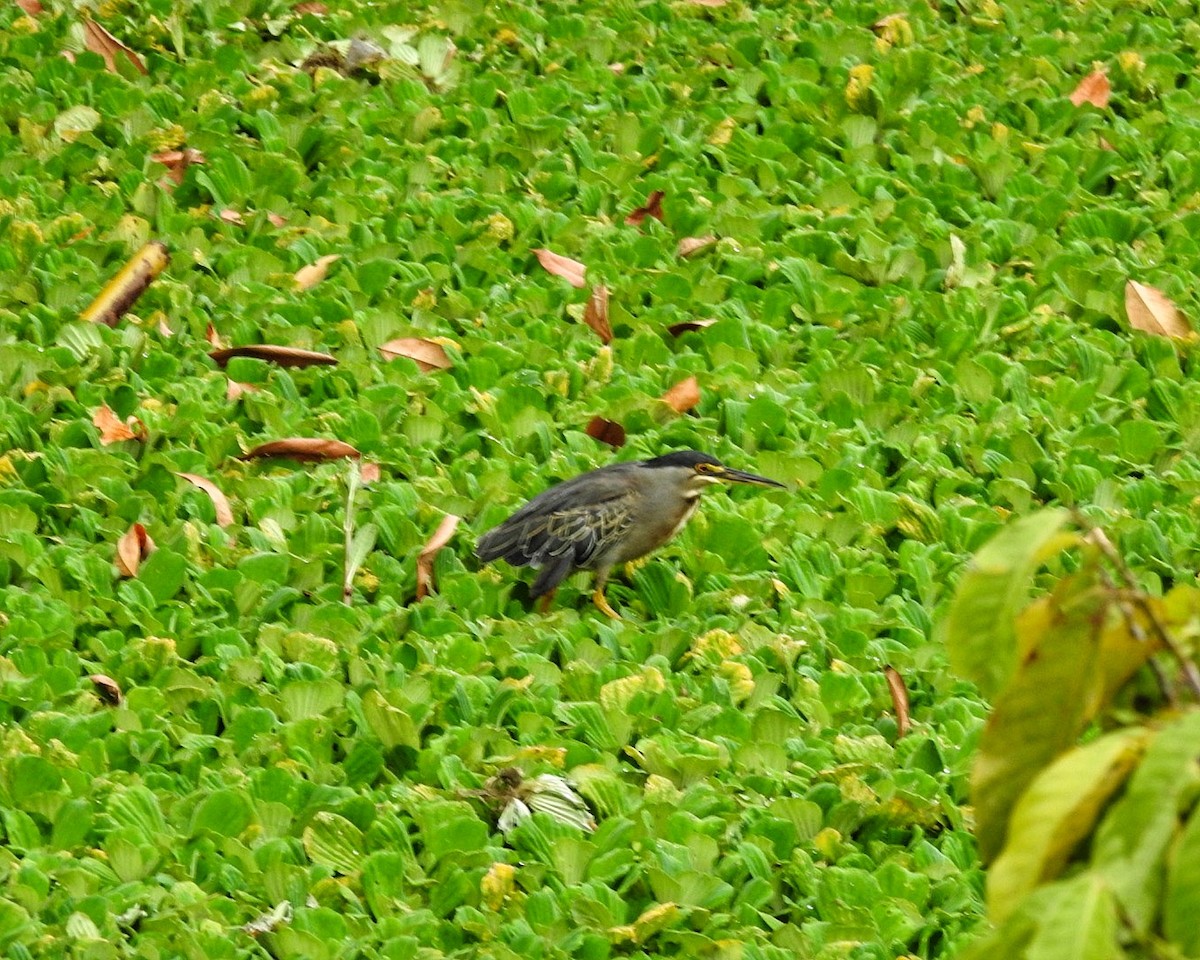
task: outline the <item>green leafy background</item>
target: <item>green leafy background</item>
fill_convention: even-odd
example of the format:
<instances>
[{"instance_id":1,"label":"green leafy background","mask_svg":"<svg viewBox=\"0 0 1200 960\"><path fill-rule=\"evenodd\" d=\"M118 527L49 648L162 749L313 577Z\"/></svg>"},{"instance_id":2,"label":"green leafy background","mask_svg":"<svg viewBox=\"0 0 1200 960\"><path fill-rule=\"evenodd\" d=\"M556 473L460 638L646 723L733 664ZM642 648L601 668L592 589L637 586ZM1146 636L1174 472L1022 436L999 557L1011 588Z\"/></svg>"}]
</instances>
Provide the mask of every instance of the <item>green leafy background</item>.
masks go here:
<instances>
[{"instance_id":1,"label":"green leafy background","mask_svg":"<svg viewBox=\"0 0 1200 960\"><path fill-rule=\"evenodd\" d=\"M1200 221L1199 28L1191 4L799 3L336 3L322 16L276 1L104 3L93 15L146 61L148 77L83 49L81 11L55 1L38 17L0 9L0 913L0 945L13 957L707 957L740 958L945 956L969 939L982 914L982 880L965 804L967 775L986 705L973 686L953 680L932 628L965 559L1013 514L1059 502L1101 520L1152 592L1198 569L1200 386L1188 346L1130 332L1121 301L1127 278L1157 286L1194 316ZM583 576L568 583L548 616L531 614L520 574L472 560L472 539L547 484L613 459L583 428L595 414L622 422L632 457L692 446L789 483L789 491L714 494L679 539L608 591L627 619L610 624L591 609ZM359 493L358 522L378 529L349 607L341 604L345 465L239 461L253 445L290 436L337 437L383 465L383 478ZM478 789L503 766L570 776L600 821L588 836L538 813L504 840ZM77 319L107 281L150 237L168 245L173 262L113 330ZM578 322L588 294L543 271L530 251L543 247L579 260L612 291L612 345ZM293 370L237 359L223 372L207 357L209 325L230 344L276 343L332 352L341 365ZM376 349L395 336L444 337L454 366L429 375ZM439 592L416 603L416 555L447 511L468 518L434 565ZM359 35L390 55L349 77L305 59ZM116 577L116 541L139 521L158 545L134 580ZM145 423L147 439L102 446L91 416L103 404ZM1114 91L1108 108L1074 107L1067 95L1099 63ZM915 729L899 739L882 666L908 681ZM704 394L692 415L673 417L656 397L693 374ZM236 524L220 529L209 499L176 473L206 475L230 496ZM205 155L174 187L152 154L185 145ZM294 917L257 941L240 928L288 900ZM315 288L297 291L292 274L327 253L341 256ZM654 189L664 191L664 222L623 223ZM104 705L88 678L98 672L121 684L123 704ZM679 239L710 234L716 247L680 260ZM486 896L496 863L513 864L511 885ZM667 327L693 318L718 322L674 338ZM227 375L261 390L226 400Z\"/></svg>"}]
</instances>

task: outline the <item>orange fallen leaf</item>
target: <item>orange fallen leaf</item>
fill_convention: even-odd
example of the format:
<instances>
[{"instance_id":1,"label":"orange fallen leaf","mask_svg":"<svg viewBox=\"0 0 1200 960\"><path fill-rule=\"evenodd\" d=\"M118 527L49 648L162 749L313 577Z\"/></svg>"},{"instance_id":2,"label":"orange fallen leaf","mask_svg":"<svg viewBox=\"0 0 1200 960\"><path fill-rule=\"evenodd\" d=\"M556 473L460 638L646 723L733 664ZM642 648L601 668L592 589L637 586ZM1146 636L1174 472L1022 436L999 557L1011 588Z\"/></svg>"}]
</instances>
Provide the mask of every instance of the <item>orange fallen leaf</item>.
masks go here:
<instances>
[{"instance_id":1,"label":"orange fallen leaf","mask_svg":"<svg viewBox=\"0 0 1200 960\"><path fill-rule=\"evenodd\" d=\"M434 587L433 576L433 564L437 553L449 542L460 520L458 516L446 514L437 529L423 547L418 557L416 574L417 576L416 599L420 600L429 594Z\"/></svg>"},{"instance_id":2,"label":"orange fallen leaf","mask_svg":"<svg viewBox=\"0 0 1200 960\"><path fill-rule=\"evenodd\" d=\"M80 316L84 320L113 326L133 305L149 285L171 261L165 243L152 241L142 247L105 286L96 298Z\"/></svg>"},{"instance_id":3,"label":"orange fallen leaf","mask_svg":"<svg viewBox=\"0 0 1200 960\"><path fill-rule=\"evenodd\" d=\"M189 473L180 472L177 475L191 483L208 495L214 505L216 522L222 527L230 526L234 521L232 511L228 500L222 491L211 481L201 476Z\"/></svg>"},{"instance_id":4,"label":"orange fallen leaf","mask_svg":"<svg viewBox=\"0 0 1200 960\"><path fill-rule=\"evenodd\" d=\"M157 548L141 523L134 523L118 542L115 562L120 576L127 578L136 577L141 562Z\"/></svg>"},{"instance_id":5,"label":"orange fallen leaf","mask_svg":"<svg viewBox=\"0 0 1200 960\"><path fill-rule=\"evenodd\" d=\"M435 341L422 338L399 338L380 345L379 350L388 361L403 357L414 360L422 372L429 372L436 369L449 369L452 364L443 347Z\"/></svg>"},{"instance_id":6,"label":"orange fallen leaf","mask_svg":"<svg viewBox=\"0 0 1200 960\"><path fill-rule=\"evenodd\" d=\"M671 409L678 413L684 413L696 406L702 397L697 377L692 376L674 385L663 394L661 398Z\"/></svg>"},{"instance_id":7,"label":"orange fallen leaf","mask_svg":"<svg viewBox=\"0 0 1200 960\"><path fill-rule=\"evenodd\" d=\"M35 17L44 13L44 8L38 0L16 0L17 4L22 10L26 14L31 17Z\"/></svg>"},{"instance_id":8,"label":"orange fallen leaf","mask_svg":"<svg viewBox=\"0 0 1200 960\"><path fill-rule=\"evenodd\" d=\"M1111 91L1111 86L1104 69L1100 68L1083 78L1070 95L1070 100L1074 106L1079 107L1086 102L1100 109L1106 108L1109 102Z\"/></svg>"},{"instance_id":9,"label":"orange fallen leaf","mask_svg":"<svg viewBox=\"0 0 1200 960\"><path fill-rule=\"evenodd\" d=\"M147 75L148 71L140 57L130 48L118 40L104 28L91 19L84 21L84 42L87 49L98 54L104 59L107 71L118 73L116 61L118 55L124 56L140 74Z\"/></svg>"},{"instance_id":10,"label":"orange fallen leaf","mask_svg":"<svg viewBox=\"0 0 1200 960\"><path fill-rule=\"evenodd\" d=\"M108 445L129 440L144 440L144 427L136 417L130 417L124 422L105 404L98 408L94 414L92 422L100 431L100 440L103 445ZM133 428L134 423L142 428L136 432Z\"/></svg>"},{"instance_id":11,"label":"orange fallen leaf","mask_svg":"<svg viewBox=\"0 0 1200 960\"><path fill-rule=\"evenodd\" d=\"M583 263L552 252L547 249L538 248L532 251L537 257L543 268L552 274L567 280L573 287L582 288L586 285L585 275L587 268Z\"/></svg>"},{"instance_id":12,"label":"orange fallen leaf","mask_svg":"<svg viewBox=\"0 0 1200 960\"><path fill-rule=\"evenodd\" d=\"M697 254L716 244L717 238L712 235L707 235L703 237L687 237L680 240L676 252L679 257L684 258L688 258Z\"/></svg>"},{"instance_id":13,"label":"orange fallen leaf","mask_svg":"<svg viewBox=\"0 0 1200 960\"><path fill-rule=\"evenodd\" d=\"M310 289L325 279L329 268L333 263L340 259L340 255L330 255L321 256L313 263L300 268L293 276L298 290L304 291Z\"/></svg>"},{"instance_id":14,"label":"orange fallen leaf","mask_svg":"<svg viewBox=\"0 0 1200 960\"><path fill-rule=\"evenodd\" d=\"M639 206L626 217L625 224L635 226L640 225L648 216L663 221L663 214L661 202L665 194L663 190L656 190L651 193L644 206Z\"/></svg>"},{"instance_id":15,"label":"orange fallen leaf","mask_svg":"<svg viewBox=\"0 0 1200 960\"><path fill-rule=\"evenodd\" d=\"M122 696L119 684L112 678L102 674L91 674L89 679L95 688L98 696L106 703L113 706L119 706L122 700Z\"/></svg>"},{"instance_id":16,"label":"orange fallen leaf","mask_svg":"<svg viewBox=\"0 0 1200 960\"><path fill-rule=\"evenodd\" d=\"M259 392L260 388L251 384L229 380L227 382L226 399L231 402L238 400L244 393L250 393Z\"/></svg>"},{"instance_id":17,"label":"orange fallen leaf","mask_svg":"<svg viewBox=\"0 0 1200 960\"><path fill-rule=\"evenodd\" d=\"M315 351L269 344L261 344L212 350L209 355L219 366L225 367L229 360L236 357L247 357L275 363L285 367L306 367L312 365L338 365L337 359L327 354Z\"/></svg>"},{"instance_id":18,"label":"orange fallen leaf","mask_svg":"<svg viewBox=\"0 0 1200 960\"><path fill-rule=\"evenodd\" d=\"M173 150L161 151L150 156L151 161L162 164L167 167L168 177L176 184L182 184L187 167L196 164L206 164L206 158L201 151L191 148L183 148Z\"/></svg>"},{"instance_id":19,"label":"orange fallen leaf","mask_svg":"<svg viewBox=\"0 0 1200 960\"><path fill-rule=\"evenodd\" d=\"M350 457L358 458L362 455L356 448L341 441L321 438L288 438L281 440L268 442L255 447L244 455L240 459L269 458L267 457L288 458L303 462L313 462Z\"/></svg>"},{"instance_id":20,"label":"orange fallen leaf","mask_svg":"<svg viewBox=\"0 0 1200 960\"><path fill-rule=\"evenodd\" d=\"M1192 332L1186 319L1171 300L1157 288L1129 280L1125 289L1125 307L1130 324L1136 329L1150 334L1181 339L1190 337Z\"/></svg>"},{"instance_id":21,"label":"orange fallen leaf","mask_svg":"<svg viewBox=\"0 0 1200 960\"><path fill-rule=\"evenodd\" d=\"M591 437L616 449L622 447L626 441L626 433L621 424L596 415L589 421L585 432Z\"/></svg>"},{"instance_id":22,"label":"orange fallen leaf","mask_svg":"<svg viewBox=\"0 0 1200 960\"><path fill-rule=\"evenodd\" d=\"M900 673L889 664L884 670L896 717L897 725L897 737L903 737L910 730L911 726L908 695L904 681Z\"/></svg>"},{"instance_id":23,"label":"orange fallen leaf","mask_svg":"<svg viewBox=\"0 0 1200 960\"><path fill-rule=\"evenodd\" d=\"M378 482L381 477L381 465L376 462L370 462L361 464L360 475L360 480L363 485L367 485Z\"/></svg>"},{"instance_id":24,"label":"orange fallen leaf","mask_svg":"<svg viewBox=\"0 0 1200 960\"><path fill-rule=\"evenodd\" d=\"M613 340L613 335L609 320L609 293L607 287L603 284L598 284L593 287L584 312L584 323L596 332L605 344L609 343Z\"/></svg>"},{"instance_id":25,"label":"orange fallen leaf","mask_svg":"<svg viewBox=\"0 0 1200 960\"><path fill-rule=\"evenodd\" d=\"M719 321L715 318L693 318L668 326L668 332L673 336L679 336L686 332L697 331L713 325Z\"/></svg>"}]
</instances>

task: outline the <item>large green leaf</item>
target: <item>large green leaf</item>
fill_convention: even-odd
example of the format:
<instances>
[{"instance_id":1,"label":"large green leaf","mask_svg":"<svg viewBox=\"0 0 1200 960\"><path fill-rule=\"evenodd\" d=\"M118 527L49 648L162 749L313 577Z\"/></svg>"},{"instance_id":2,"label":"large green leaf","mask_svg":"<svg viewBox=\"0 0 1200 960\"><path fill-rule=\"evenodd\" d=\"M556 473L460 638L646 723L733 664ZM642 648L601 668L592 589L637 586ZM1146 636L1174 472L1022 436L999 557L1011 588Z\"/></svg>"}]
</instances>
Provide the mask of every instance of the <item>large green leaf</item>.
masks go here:
<instances>
[{"instance_id":1,"label":"large green leaf","mask_svg":"<svg viewBox=\"0 0 1200 960\"><path fill-rule=\"evenodd\" d=\"M1197 920L1200 915L1200 811L1193 810L1170 852L1163 908L1163 932L1188 956L1200 955L1200 925Z\"/></svg>"}]
</instances>

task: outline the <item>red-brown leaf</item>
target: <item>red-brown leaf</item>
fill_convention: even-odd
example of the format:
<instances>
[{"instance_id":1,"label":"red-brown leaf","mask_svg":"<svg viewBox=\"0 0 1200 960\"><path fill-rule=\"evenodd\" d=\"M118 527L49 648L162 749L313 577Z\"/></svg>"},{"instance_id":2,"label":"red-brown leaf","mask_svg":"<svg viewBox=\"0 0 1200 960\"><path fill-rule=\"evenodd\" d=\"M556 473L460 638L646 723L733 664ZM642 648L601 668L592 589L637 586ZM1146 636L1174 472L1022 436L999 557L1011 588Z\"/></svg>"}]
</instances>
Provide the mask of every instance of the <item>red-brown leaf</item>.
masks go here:
<instances>
[{"instance_id":1,"label":"red-brown leaf","mask_svg":"<svg viewBox=\"0 0 1200 960\"><path fill-rule=\"evenodd\" d=\"M1125 289L1125 307L1130 324L1137 330L1155 335L1181 339L1191 337L1192 331L1186 319L1171 300L1157 288L1129 280Z\"/></svg>"},{"instance_id":2,"label":"red-brown leaf","mask_svg":"<svg viewBox=\"0 0 1200 960\"><path fill-rule=\"evenodd\" d=\"M310 289L322 281L326 276L331 265L340 259L340 255L331 255L320 256L314 263L302 267L295 273L294 278L297 289L303 291Z\"/></svg>"},{"instance_id":3,"label":"red-brown leaf","mask_svg":"<svg viewBox=\"0 0 1200 960\"><path fill-rule=\"evenodd\" d=\"M184 148L171 150L161 151L150 156L150 160L165 165L168 169L168 175L174 183L179 184L183 181L186 169L192 164L206 164L206 158L201 151L191 148Z\"/></svg>"},{"instance_id":4,"label":"red-brown leaf","mask_svg":"<svg viewBox=\"0 0 1200 960\"><path fill-rule=\"evenodd\" d=\"M708 327L718 322L716 318L694 318L668 326L668 331L673 336L679 336L686 332L697 331Z\"/></svg>"},{"instance_id":5,"label":"red-brown leaf","mask_svg":"<svg viewBox=\"0 0 1200 960\"><path fill-rule=\"evenodd\" d=\"M586 428L586 433L595 439L616 449L622 447L626 441L626 433L622 425L617 422L609 420L599 416L595 416L589 422Z\"/></svg>"},{"instance_id":6,"label":"red-brown leaf","mask_svg":"<svg viewBox=\"0 0 1200 960\"><path fill-rule=\"evenodd\" d=\"M1100 109L1107 108L1112 90L1105 70L1101 68L1094 71L1082 79L1070 96L1073 106L1080 107L1086 102Z\"/></svg>"},{"instance_id":7,"label":"red-brown leaf","mask_svg":"<svg viewBox=\"0 0 1200 960\"><path fill-rule=\"evenodd\" d=\"M393 360L403 356L414 360L422 372L450 368L452 364L443 347L435 341L422 338L399 338L383 344L379 348L386 360Z\"/></svg>"},{"instance_id":8,"label":"red-brown leaf","mask_svg":"<svg viewBox=\"0 0 1200 960\"><path fill-rule=\"evenodd\" d=\"M328 10L326 4L317 0L303 0L303 2L298 3L293 6L293 11L299 15L311 14L317 16L323 16L327 14Z\"/></svg>"},{"instance_id":9,"label":"red-brown leaf","mask_svg":"<svg viewBox=\"0 0 1200 960\"><path fill-rule=\"evenodd\" d=\"M584 312L584 322L599 335L602 341L606 344L611 342L613 335L609 320L609 293L607 287L603 284L598 284L593 287Z\"/></svg>"},{"instance_id":10,"label":"red-brown leaf","mask_svg":"<svg viewBox=\"0 0 1200 960\"><path fill-rule=\"evenodd\" d=\"M107 405L103 405L95 411L92 422L100 431L100 440L103 446L134 439L140 440L144 438L144 426L137 418L131 417L123 422ZM140 429L135 431L132 426L136 424Z\"/></svg>"},{"instance_id":11,"label":"red-brown leaf","mask_svg":"<svg viewBox=\"0 0 1200 960\"><path fill-rule=\"evenodd\" d=\"M118 40L104 28L93 20L84 20L84 43L88 50L98 54L104 59L107 71L117 73L116 59L118 55L125 57L137 71L144 75L148 73L147 69L139 56L130 48Z\"/></svg>"},{"instance_id":12,"label":"red-brown leaf","mask_svg":"<svg viewBox=\"0 0 1200 960\"><path fill-rule=\"evenodd\" d=\"M181 472L176 475L191 483L208 495L214 505L216 522L222 527L230 526L234 521L232 511L228 500L222 491L211 481L206 478L194 474Z\"/></svg>"},{"instance_id":13,"label":"red-brown leaf","mask_svg":"<svg viewBox=\"0 0 1200 960\"><path fill-rule=\"evenodd\" d=\"M717 238L712 235L707 235L703 237L687 237L680 240L677 249L677 256L684 258L688 258L701 252L716 244Z\"/></svg>"},{"instance_id":14,"label":"red-brown leaf","mask_svg":"<svg viewBox=\"0 0 1200 960\"><path fill-rule=\"evenodd\" d=\"M904 681L900 673L889 664L884 671L892 701L897 723L897 737L903 737L911 727L908 695Z\"/></svg>"},{"instance_id":15,"label":"red-brown leaf","mask_svg":"<svg viewBox=\"0 0 1200 960\"><path fill-rule=\"evenodd\" d=\"M102 674L91 674L89 678L95 688L97 695L106 703L112 706L120 706L122 696L119 684L112 678Z\"/></svg>"},{"instance_id":16,"label":"red-brown leaf","mask_svg":"<svg viewBox=\"0 0 1200 960\"><path fill-rule=\"evenodd\" d=\"M17 4L22 10L26 14L31 17L35 17L44 13L44 8L38 0L16 0Z\"/></svg>"},{"instance_id":17,"label":"red-brown leaf","mask_svg":"<svg viewBox=\"0 0 1200 960\"><path fill-rule=\"evenodd\" d=\"M352 446L341 441L321 438L289 438L261 444L243 455L242 459L267 458L288 458L303 462L315 462L343 458L357 458L361 456L360 452Z\"/></svg>"},{"instance_id":18,"label":"red-brown leaf","mask_svg":"<svg viewBox=\"0 0 1200 960\"><path fill-rule=\"evenodd\" d=\"M446 514L437 529L423 547L417 561L417 576L416 599L420 600L429 594L434 587L433 576L433 564L436 555L451 539L460 520L458 516Z\"/></svg>"},{"instance_id":19,"label":"red-brown leaf","mask_svg":"<svg viewBox=\"0 0 1200 960\"><path fill-rule=\"evenodd\" d=\"M536 249L532 251L537 257L543 268L552 274L567 280L573 287L582 288L586 285L586 266L580 262L555 253L547 249Z\"/></svg>"},{"instance_id":20,"label":"red-brown leaf","mask_svg":"<svg viewBox=\"0 0 1200 960\"><path fill-rule=\"evenodd\" d=\"M263 344L228 348L211 351L209 355L219 366L225 367L229 360L236 357L247 357L275 363L285 367L306 367L312 365L337 365L337 359L325 353L270 344Z\"/></svg>"},{"instance_id":21,"label":"red-brown leaf","mask_svg":"<svg viewBox=\"0 0 1200 960\"><path fill-rule=\"evenodd\" d=\"M206 334L205 338L211 346L218 350L223 348L223 341L213 324L209 322L206 328Z\"/></svg>"},{"instance_id":22,"label":"red-brown leaf","mask_svg":"<svg viewBox=\"0 0 1200 960\"><path fill-rule=\"evenodd\" d=\"M666 391L661 398L671 409L678 413L684 413L696 406L702 398L697 378L692 376L676 384Z\"/></svg>"},{"instance_id":23,"label":"red-brown leaf","mask_svg":"<svg viewBox=\"0 0 1200 960\"><path fill-rule=\"evenodd\" d=\"M120 576L128 578L136 577L141 562L154 551L155 545L142 524L134 523L118 542L115 562Z\"/></svg>"},{"instance_id":24,"label":"red-brown leaf","mask_svg":"<svg viewBox=\"0 0 1200 960\"><path fill-rule=\"evenodd\" d=\"M638 207L629 214L625 220L626 225L639 226L648 216L663 221L663 213L661 203L665 191L657 190L652 192L646 201L645 205Z\"/></svg>"}]
</instances>

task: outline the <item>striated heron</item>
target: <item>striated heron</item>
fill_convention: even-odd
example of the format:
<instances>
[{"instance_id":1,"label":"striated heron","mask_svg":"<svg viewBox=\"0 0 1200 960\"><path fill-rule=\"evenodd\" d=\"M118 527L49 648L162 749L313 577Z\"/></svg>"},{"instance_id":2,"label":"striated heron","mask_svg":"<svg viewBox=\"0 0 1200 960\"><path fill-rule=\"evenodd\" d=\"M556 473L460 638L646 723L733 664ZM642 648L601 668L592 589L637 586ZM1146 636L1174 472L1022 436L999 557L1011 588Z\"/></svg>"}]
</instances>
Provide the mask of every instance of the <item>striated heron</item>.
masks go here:
<instances>
[{"instance_id":1,"label":"striated heron","mask_svg":"<svg viewBox=\"0 0 1200 960\"><path fill-rule=\"evenodd\" d=\"M711 455L688 450L640 461L613 464L580 475L549 488L479 539L475 555L484 562L502 558L515 566L530 566L540 571L531 588L532 597L551 596L561 581L579 568L597 572L593 603L609 617L620 620L603 593L612 567L642 557L673 539L696 510L701 493L712 484L737 483L776 487L785 485L761 476L727 467Z\"/></svg>"}]
</instances>

